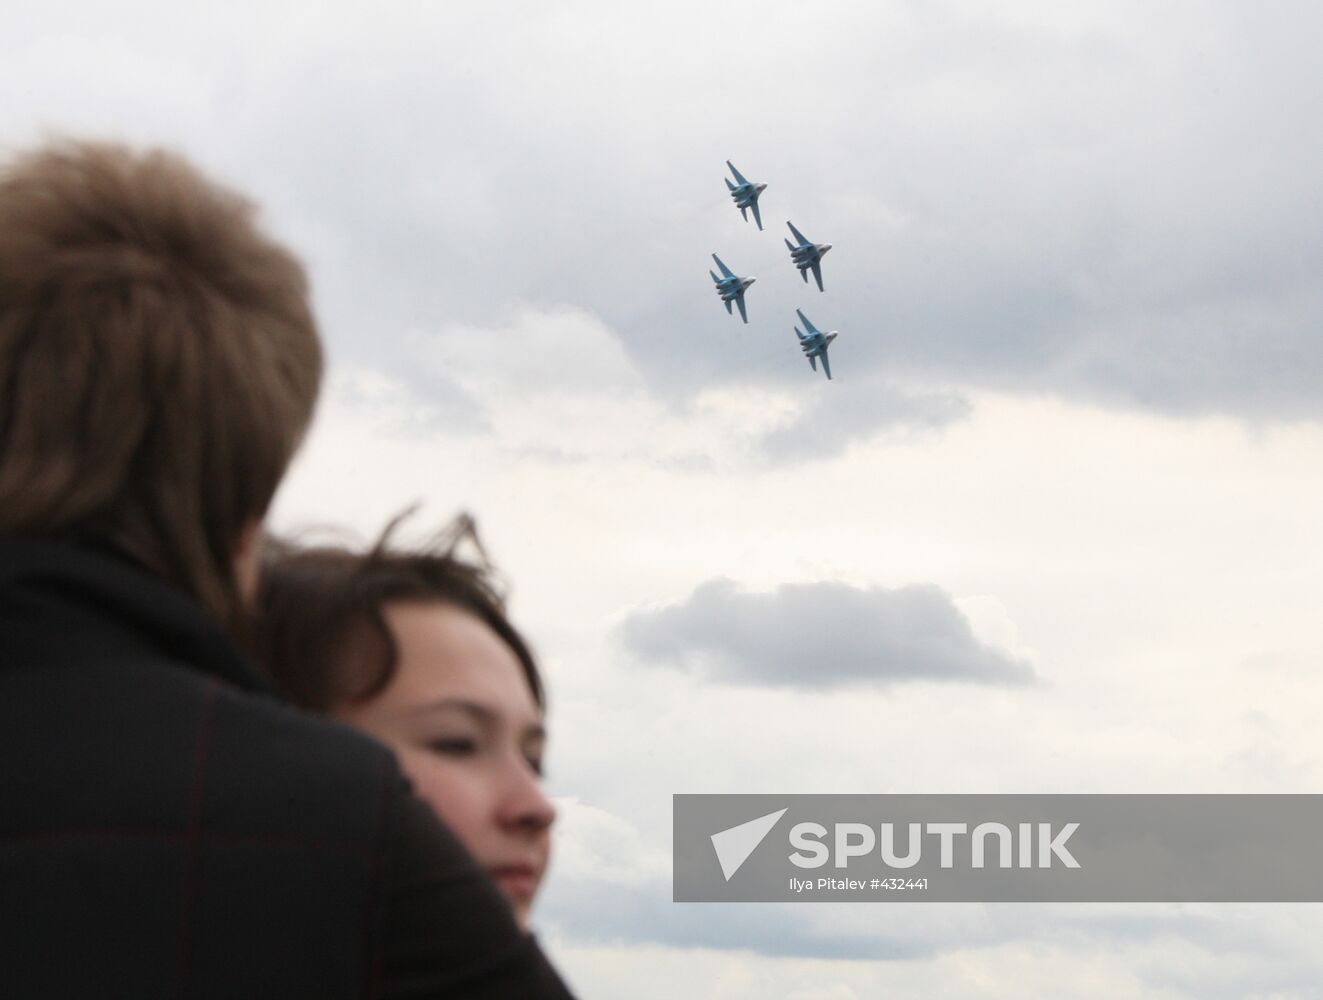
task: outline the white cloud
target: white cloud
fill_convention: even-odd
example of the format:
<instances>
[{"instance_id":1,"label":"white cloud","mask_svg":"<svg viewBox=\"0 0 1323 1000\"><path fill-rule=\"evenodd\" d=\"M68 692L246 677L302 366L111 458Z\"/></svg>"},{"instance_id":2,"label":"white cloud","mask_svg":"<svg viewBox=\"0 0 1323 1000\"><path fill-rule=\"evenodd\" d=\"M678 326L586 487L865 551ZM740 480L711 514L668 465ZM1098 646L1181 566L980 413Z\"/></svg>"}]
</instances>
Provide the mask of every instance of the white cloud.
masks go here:
<instances>
[{"instance_id":1,"label":"white cloud","mask_svg":"<svg viewBox=\"0 0 1323 1000\"><path fill-rule=\"evenodd\" d=\"M1323 477L1308 459L1323 443L1310 425L1249 435L1235 423L1130 417L1044 400L978 396L971 419L924 440L877 437L803 473L739 460L738 428L765 418L762 406L739 404L692 436L635 422L630 398L583 394L602 422L661 454L693 448L708 461L681 465L626 452L620 436L566 439L578 460L510 451L555 417L554 395L534 389L485 397L486 430L458 432L425 420L410 422L409 392L353 399L334 393L281 505L282 522L301 511L357 524L366 536L407 498L427 496L439 515L461 502L478 510L494 554L515 582L515 615L542 655L551 687L551 788L591 808L567 812L544 913L570 965L608 939L621 961L649 961L648 940L688 946L661 867L669 853L669 795L679 791L897 792L1299 791L1323 776L1314 723L1323 690L1312 666L1320 654L1310 576L1318 555L1311 542ZM700 580L734 571L750 586L769 590L788 579L839 579L857 587L900 587L919 577L941 581L981 642L1034 662L1046 686L1015 690L921 686L862 696L722 689L681 673L631 668L606 638L630 610L675 599ZM1049 961L992 946L982 918L901 925L850 909L814 930L762 914L743 937L718 925L703 930L730 949L874 933L879 947L937 950L932 960L908 959L918 993L942 983L956 995L997 995L1003 959L1033 982L1047 983L1072 961L1104 964L1106 919L1085 911ZM1165 955L1187 954L1162 931L1140 925L1123 961L1078 995L1162 993L1143 978ZM718 975L766 963L667 948L656 953L659 971L673 963ZM1275 931L1246 945L1242 983L1270 983ZM837 980L864 994L896 973L858 970L841 959L829 964ZM1026 941L1048 939L1047 916L1016 931ZM813 987L804 965L787 962L782 977ZM1199 941L1235 918L1214 912Z\"/></svg>"},{"instance_id":2,"label":"white cloud","mask_svg":"<svg viewBox=\"0 0 1323 1000\"><path fill-rule=\"evenodd\" d=\"M558 797L555 801L557 811L555 869L557 881L568 883L604 883L613 887L636 888L642 885L667 883L670 876L670 855L656 847L655 838L645 838L631 824L607 811L571 797Z\"/></svg>"},{"instance_id":3,"label":"white cloud","mask_svg":"<svg viewBox=\"0 0 1323 1000\"><path fill-rule=\"evenodd\" d=\"M415 330L406 341L406 348L423 363L457 381L476 395L504 394L505 399L516 399L523 393L548 394L572 398L582 394L626 394L643 389L642 377L627 355L619 338L598 318L580 308L565 306L549 309L519 308L507 323L495 326L455 325L433 334Z\"/></svg>"}]
</instances>

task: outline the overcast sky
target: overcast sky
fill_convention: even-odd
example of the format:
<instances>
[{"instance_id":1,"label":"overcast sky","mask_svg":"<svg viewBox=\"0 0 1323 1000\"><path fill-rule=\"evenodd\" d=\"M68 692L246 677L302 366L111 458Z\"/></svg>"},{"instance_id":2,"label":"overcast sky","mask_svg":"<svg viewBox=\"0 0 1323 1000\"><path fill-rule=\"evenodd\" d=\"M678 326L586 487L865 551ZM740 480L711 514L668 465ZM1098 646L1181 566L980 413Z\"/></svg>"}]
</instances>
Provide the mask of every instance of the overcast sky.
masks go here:
<instances>
[{"instance_id":1,"label":"overcast sky","mask_svg":"<svg viewBox=\"0 0 1323 1000\"><path fill-rule=\"evenodd\" d=\"M369 539L393 512L422 499L417 535L467 507L514 586L514 614L543 659L550 689L550 788L562 804L553 874L536 920L550 952L585 997L847 1000L874 996L1305 997L1323 980L1318 908L1278 906L684 906L670 903L670 797L677 792L1316 792L1322 779L1319 603L1323 603L1323 283L1323 8L1302 2L914 3L248 4L8 3L0 45L0 143L13 150L53 131L171 145L259 201L268 225L307 260L333 365L315 427L275 508L278 529L343 524ZM754 274L747 327L721 309L707 274L713 251L740 274ZM782 243L786 220L833 249L823 262L825 292L800 282ZM831 331L832 383L804 363L793 332L795 308ZM741 220L721 183L727 159L761 183L764 232Z\"/></svg>"}]
</instances>

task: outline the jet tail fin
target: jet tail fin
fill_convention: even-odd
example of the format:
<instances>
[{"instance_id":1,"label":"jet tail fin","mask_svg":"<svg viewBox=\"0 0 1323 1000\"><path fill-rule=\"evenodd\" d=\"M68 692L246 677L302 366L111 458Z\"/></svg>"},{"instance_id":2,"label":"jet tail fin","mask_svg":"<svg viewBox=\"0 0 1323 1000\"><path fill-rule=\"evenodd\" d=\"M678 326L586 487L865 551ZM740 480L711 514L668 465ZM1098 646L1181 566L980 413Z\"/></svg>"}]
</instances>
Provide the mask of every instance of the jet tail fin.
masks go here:
<instances>
[{"instance_id":1,"label":"jet tail fin","mask_svg":"<svg viewBox=\"0 0 1323 1000\"><path fill-rule=\"evenodd\" d=\"M709 270L709 274L714 283L720 284L720 280L716 274L713 271Z\"/></svg>"},{"instance_id":2,"label":"jet tail fin","mask_svg":"<svg viewBox=\"0 0 1323 1000\"><path fill-rule=\"evenodd\" d=\"M730 299L725 299L725 306L729 315L732 313L732 303Z\"/></svg>"},{"instance_id":3,"label":"jet tail fin","mask_svg":"<svg viewBox=\"0 0 1323 1000\"><path fill-rule=\"evenodd\" d=\"M805 339L805 335L800 331L798 327L795 327L795 332L800 340L802 341Z\"/></svg>"},{"instance_id":4,"label":"jet tail fin","mask_svg":"<svg viewBox=\"0 0 1323 1000\"><path fill-rule=\"evenodd\" d=\"M810 362L812 370L816 372L817 368L816 359L813 355L809 355L808 359Z\"/></svg>"},{"instance_id":5,"label":"jet tail fin","mask_svg":"<svg viewBox=\"0 0 1323 1000\"><path fill-rule=\"evenodd\" d=\"M733 192L736 188L729 178L722 178L724 179L729 190Z\"/></svg>"},{"instance_id":6,"label":"jet tail fin","mask_svg":"<svg viewBox=\"0 0 1323 1000\"><path fill-rule=\"evenodd\" d=\"M807 283L807 271L801 269L800 271L802 279Z\"/></svg>"},{"instance_id":7,"label":"jet tail fin","mask_svg":"<svg viewBox=\"0 0 1323 1000\"><path fill-rule=\"evenodd\" d=\"M795 249L795 246L791 244L789 240L787 239L784 241L786 245L788 250L789 250L793 253Z\"/></svg>"}]
</instances>

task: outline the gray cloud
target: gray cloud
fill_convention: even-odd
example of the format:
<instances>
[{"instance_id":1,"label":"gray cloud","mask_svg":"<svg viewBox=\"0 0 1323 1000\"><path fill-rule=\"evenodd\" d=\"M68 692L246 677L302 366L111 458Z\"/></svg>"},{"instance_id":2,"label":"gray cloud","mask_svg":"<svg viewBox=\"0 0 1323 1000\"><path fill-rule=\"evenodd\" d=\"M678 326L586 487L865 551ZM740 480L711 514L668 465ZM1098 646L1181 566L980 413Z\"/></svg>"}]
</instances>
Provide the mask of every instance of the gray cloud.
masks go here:
<instances>
[{"instance_id":1,"label":"gray cloud","mask_svg":"<svg viewBox=\"0 0 1323 1000\"><path fill-rule=\"evenodd\" d=\"M712 679L736 683L820 689L860 684L923 680L1010 684L1030 683L1036 676L1029 665L978 641L968 623L947 594L932 584L893 589L859 588L840 583L787 584L767 594L741 592L726 578L701 583L685 601L661 609L634 613L622 624L620 634L627 648L644 661L702 667Z\"/></svg>"},{"instance_id":2,"label":"gray cloud","mask_svg":"<svg viewBox=\"0 0 1323 1000\"><path fill-rule=\"evenodd\" d=\"M844 908L844 916L800 904L672 904L669 881L633 887L583 879L552 884L537 911L537 924L551 927L575 944L662 944L673 947L747 951L768 957L858 961L913 961L1028 942L1037 950L1069 949L1083 962L1093 956L1123 954L1137 981L1164 995L1184 997L1306 996L1319 979L1320 962L1307 929L1297 923L1309 912L1302 906L1277 907L1275 920L1262 921L1260 908L1227 906L1199 911L1176 905L1044 906L1040 904L957 905L949 904ZM1175 966L1165 959L1134 954L1147 944L1174 950L1199 960Z\"/></svg>"},{"instance_id":3,"label":"gray cloud","mask_svg":"<svg viewBox=\"0 0 1323 1000\"><path fill-rule=\"evenodd\" d=\"M911 433L937 430L970 416L973 409L966 399L951 393L910 394L883 378L865 376L838 378L834 385L814 387L812 400L791 424L780 427L764 436L761 443L765 454L773 459L832 458L852 444L885 429Z\"/></svg>"},{"instance_id":4,"label":"gray cloud","mask_svg":"<svg viewBox=\"0 0 1323 1000\"><path fill-rule=\"evenodd\" d=\"M669 882L642 889L584 882L551 890L539 913L539 922L547 922L576 943L657 944L679 947L742 950L778 958L796 957L855 960L905 960L931 957L943 950L942 934L897 921L885 930L865 927L854 933L814 928L792 904L728 904L720 906L671 903ZM959 929L960 947L982 945L980 921L966 920Z\"/></svg>"},{"instance_id":5,"label":"gray cloud","mask_svg":"<svg viewBox=\"0 0 1323 1000\"><path fill-rule=\"evenodd\" d=\"M23 97L0 112L11 138L50 128L116 133L175 144L257 196L313 265L320 309L337 357L360 363L407 363L383 348L406 330L489 322L520 305L585 307L616 331L653 389L675 400L730 381L810 386L791 331L796 305L842 334L833 357L841 377L1052 393L1120 406L1183 414L1222 412L1262 420L1323 418L1323 338L1316 337L1323 255L1323 141L1310 122L1323 71L1312 46L1323 20L1317 5L1282 2L1267 12L1229 1L1202 4L1195 31L1183 12L1130 3L1023 14L958 4L785 9L769 19L760 6L731 1L745 28L739 47L711 27L698 3L629 12L595 4L526 9L512 20L494 10L412 7L408 17L368 17L347 6L275 21L256 38L243 12L110 17L91 6L76 20L31 7L0 44L0 80ZM797 281L778 237L786 217L836 248L825 262L826 294ZM712 297L706 272L713 249L760 282L750 292L751 326L731 322ZM720 183L726 157L767 184L764 234L740 221ZM896 399L884 394L841 403L859 427L893 422ZM769 455L798 458L795 448L771 441ZM808 64L831 72L788 72Z\"/></svg>"},{"instance_id":6,"label":"gray cloud","mask_svg":"<svg viewBox=\"0 0 1323 1000\"><path fill-rule=\"evenodd\" d=\"M366 410L379 415L386 409L393 415L389 430L403 440L424 436L442 427L451 434L479 433L491 429L485 407L454 380L416 364L398 366L381 364L379 371L362 372L359 381L345 380L339 384L339 402L349 411ZM374 385L375 377L387 372L388 386Z\"/></svg>"}]
</instances>

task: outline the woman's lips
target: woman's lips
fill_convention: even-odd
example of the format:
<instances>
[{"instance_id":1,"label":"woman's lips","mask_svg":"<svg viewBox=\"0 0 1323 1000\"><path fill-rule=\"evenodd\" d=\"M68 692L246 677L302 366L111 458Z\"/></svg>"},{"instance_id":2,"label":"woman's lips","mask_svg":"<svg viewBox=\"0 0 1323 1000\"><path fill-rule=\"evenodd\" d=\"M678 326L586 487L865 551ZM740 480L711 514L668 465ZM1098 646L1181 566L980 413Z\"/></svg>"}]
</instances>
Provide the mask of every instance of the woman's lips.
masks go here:
<instances>
[{"instance_id":1,"label":"woman's lips","mask_svg":"<svg viewBox=\"0 0 1323 1000\"><path fill-rule=\"evenodd\" d=\"M537 867L521 863L490 868L489 872L500 888L509 895L519 899L531 899L536 892L540 879Z\"/></svg>"}]
</instances>

